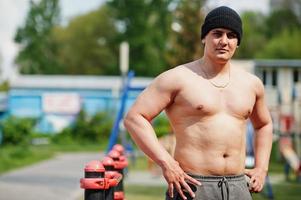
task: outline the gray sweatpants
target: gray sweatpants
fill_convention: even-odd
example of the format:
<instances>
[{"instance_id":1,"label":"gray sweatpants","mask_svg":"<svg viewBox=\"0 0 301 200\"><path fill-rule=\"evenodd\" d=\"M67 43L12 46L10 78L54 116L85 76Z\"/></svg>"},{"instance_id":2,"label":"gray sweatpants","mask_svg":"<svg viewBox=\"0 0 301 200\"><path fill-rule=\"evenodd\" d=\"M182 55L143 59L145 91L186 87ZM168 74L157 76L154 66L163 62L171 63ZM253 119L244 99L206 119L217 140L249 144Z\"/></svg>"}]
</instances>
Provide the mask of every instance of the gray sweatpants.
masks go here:
<instances>
[{"instance_id":1,"label":"gray sweatpants","mask_svg":"<svg viewBox=\"0 0 301 200\"><path fill-rule=\"evenodd\" d=\"M193 200L191 199L198 200L252 200L251 194L248 188L248 184L245 178L245 175L229 176L202 176L190 174L189 175L202 183L201 187L190 184L189 185L195 193L196 197L194 198L190 197L189 193L185 192L184 193L188 200ZM170 198L167 191L166 196L166 200L180 200L182 199L175 189L174 194L174 198Z\"/></svg>"}]
</instances>

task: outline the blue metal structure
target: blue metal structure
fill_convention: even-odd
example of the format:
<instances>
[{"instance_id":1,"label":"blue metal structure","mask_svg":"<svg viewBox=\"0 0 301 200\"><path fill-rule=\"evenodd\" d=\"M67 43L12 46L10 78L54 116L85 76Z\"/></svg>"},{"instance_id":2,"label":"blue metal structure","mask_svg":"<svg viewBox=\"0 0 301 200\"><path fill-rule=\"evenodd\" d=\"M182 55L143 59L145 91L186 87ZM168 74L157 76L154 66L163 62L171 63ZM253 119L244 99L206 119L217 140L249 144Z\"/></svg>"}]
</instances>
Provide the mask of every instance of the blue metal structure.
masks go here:
<instances>
[{"instance_id":1,"label":"blue metal structure","mask_svg":"<svg viewBox=\"0 0 301 200\"><path fill-rule=\"evenodd\" d=\"M144 89L144 87L131 87L130 83L134 76L134 71L129 71L129 72L126 79L125 79L121 97L119 109L117 113L116 112L116 117L114 123L110 136L107 152L109 152L117 142L118 137L120 132L120 123L121 123L124 116L124 113L126 108L126 104L128 99L128 95L130 91L140 91ZM131 143L127 143L122 145L127 149L125 150L132 151L133 149Z\"/></svg>"}]
</instances>

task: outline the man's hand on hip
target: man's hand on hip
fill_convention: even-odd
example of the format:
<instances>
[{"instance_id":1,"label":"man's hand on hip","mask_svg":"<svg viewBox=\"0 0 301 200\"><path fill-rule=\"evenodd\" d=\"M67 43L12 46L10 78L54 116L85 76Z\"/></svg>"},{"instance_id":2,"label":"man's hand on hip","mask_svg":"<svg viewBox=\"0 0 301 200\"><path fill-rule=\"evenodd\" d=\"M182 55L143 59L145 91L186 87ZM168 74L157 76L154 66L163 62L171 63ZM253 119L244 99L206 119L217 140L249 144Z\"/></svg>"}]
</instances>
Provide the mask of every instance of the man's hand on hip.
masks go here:
<instances>
[{"instance_id":1,"label":"man's hand on hip","mask_svg":"<svg viewBox=\"0 0 301 200\"><path fill-rule=\"evenodd\" d=\"M263 188L265 181L265 177L266 179L267 172L260 168L254 168L252 169L245 169L245 173L249 178L250 176L250 183L249 181L250 187L250 191L253 192L260 192Z\"/></svg>"},{"instance_id":2,"label":"man's hand on hip","mask_svg":"<svg viewBox=\"0 0 301 200\"><path fill-rule=\"evenodd\" d=\"M168 184L168 192L170 197L173 198L174 196L174 190L175 188L180 195L182 199L186 200L188 198L184 196L183 190L184 190L188 192L193 199L196 196L188 184L189 183L191 183L195 185L201 185L201 183L188 175L184 172L176 161L173 161L172 164L167 167L162 167L163 174Z\"/></svg>"}]
</instances>

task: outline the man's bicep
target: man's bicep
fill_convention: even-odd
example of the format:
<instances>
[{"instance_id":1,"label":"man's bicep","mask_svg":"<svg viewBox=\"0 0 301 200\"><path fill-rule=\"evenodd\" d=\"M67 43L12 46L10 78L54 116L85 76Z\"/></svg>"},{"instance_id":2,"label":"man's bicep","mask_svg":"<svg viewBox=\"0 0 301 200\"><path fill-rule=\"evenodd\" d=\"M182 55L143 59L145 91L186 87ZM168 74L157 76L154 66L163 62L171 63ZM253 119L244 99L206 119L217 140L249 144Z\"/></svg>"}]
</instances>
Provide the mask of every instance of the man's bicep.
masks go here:
<instances>
[{"instance_id":1,"label":"man's bicep","mask_svg":"<svg viewBox=\"0 0 301 200\"><path fill-rule=\"evenodd\" d=\"M250 117L250 118L255 129L259 128L269 123L270 121L270 115L268 110L265 104L265 103L260 102L256 102L254 109Z\"/></svg>"},{"instance_id":2,"label":"man's bicep","mask_svg":"<svg viewBox=\"0 0 301 200\"><path fill-rule=\"evenodd\" d=\"M153 83L142 92L138 97L132 107L130 111L133 111L141 115L150 121L151 120L167 107L171 100L171 93L172 93L169 89L163 88L162 88L155 83Z\"/></svg>"},{"instance_id":3,"label":"man's bicep","mask_svg":"<svg viewBox=\"0 0 301 200\"><path fill-rule=\"evenodd\" d=\"M264 93L264 89L263 86L260 85L260 87L253 110L252 114L251 114L250 118L255 129L259 128L271 122L271 119L269 111L265 101Z\"/></svg>"}]
</instances>

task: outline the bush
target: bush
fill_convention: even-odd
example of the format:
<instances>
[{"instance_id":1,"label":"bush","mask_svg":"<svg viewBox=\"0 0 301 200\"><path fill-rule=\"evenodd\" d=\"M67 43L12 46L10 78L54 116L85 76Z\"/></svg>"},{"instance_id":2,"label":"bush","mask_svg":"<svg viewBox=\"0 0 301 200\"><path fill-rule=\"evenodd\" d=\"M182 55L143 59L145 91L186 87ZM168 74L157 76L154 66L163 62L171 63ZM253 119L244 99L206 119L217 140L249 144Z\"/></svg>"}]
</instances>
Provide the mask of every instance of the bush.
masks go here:
<instances>
[{"instance_id":1,"label":"bush","mask_svg":"<svg viewBox=\"0 0 301 200\"><path fill-rule=\"evenodd\" d=\"M10 87L8 81L5 81L1 83L0 86L0 91L5 92L7 92L8 91Z\"/></svg>"},{"instance_id":2,"label":"bush","mask_svg":"<svg viewBox=\"0 0 301 200\"><path fill-rule=\"evenodd\" d=\"M84 143L95 143L104 142L108 141L113 123L112 119L107 113L101 112L98 113L93 116L88 116L85 111L81 111L77 117L77 118L72 126L65 129L60 133L53 137L53 142L61 144Z\"/></svg>"},{"instance_id":3,"label":"bush","mask_svg":"<svg viewBox=\"0 0 301 200\"><path fill-rule=\"evenodd\" d=\"M35 121L34 119L26 118L19 118L12 116L11 116L6 119L0 123L2 132L3 134L3 144L6 145L29 145L31 141L31 132L33 128Z\"/></svg>"},{"instance_id":4,"label":"bush","mask_svg":"<svg viewBox=\"0 0 301 200\"><path fill-rule=\"evenodd\" d=\"M73 135L72 134L72 128L68 127L66 128L62 131L63 132L57 134L52 137L52 142L56 143L57 144L61 144L66 145L75 144L76 142L76 141Z\"/></svg>"},{"instance_id":5,"label":"bush","mask_svg":"<svg viewBox=\"0 0 301 200\"><path fill-rule=\"evenodd\" d=\"M157 136L157 137L161 137L168 134L172 131L170 124L166 116L161 115L159 116L155 119L153 126L155 131L155 132Z\"/></svg>"}]
</instances>

